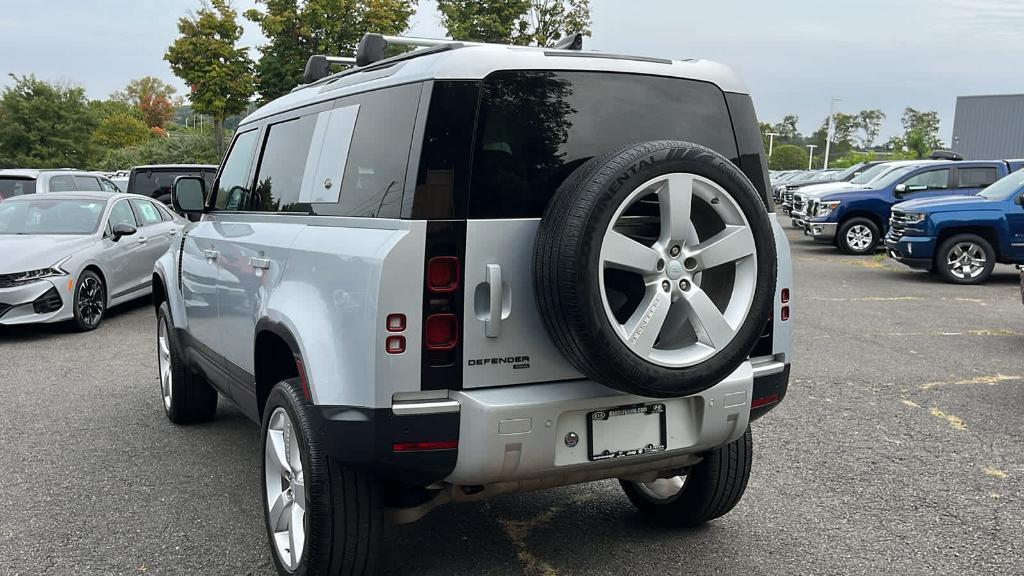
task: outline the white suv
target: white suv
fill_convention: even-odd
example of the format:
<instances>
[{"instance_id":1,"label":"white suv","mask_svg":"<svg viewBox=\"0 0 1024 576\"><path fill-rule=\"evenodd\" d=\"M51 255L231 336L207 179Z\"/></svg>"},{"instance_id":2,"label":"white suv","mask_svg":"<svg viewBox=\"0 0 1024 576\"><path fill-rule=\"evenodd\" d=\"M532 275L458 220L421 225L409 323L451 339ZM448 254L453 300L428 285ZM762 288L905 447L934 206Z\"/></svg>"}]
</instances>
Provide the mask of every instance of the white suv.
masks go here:
<instances>
[{"instance_id":1,"label":"white suv","mask_svg":"<svg viewBox=\"0 0 1024 576\"><path fill-rule=\"evenodd\" d=\"M641 514L674 526L698 524L728 512L741 498L752 466L749 422L777 405L787 392L792 335L789 298L792 280L788 246L771 207L763 146L750 97L727 68L705 61L675 61L588 52L447 42L383 60L381 46L407 40L366 35L353 69L327 76L325 58L315 56L307 67L308 84L255 112L241 123L208 198L202 178L180 177L174 185L174 206L193 220L154 268L161 393L168 418L180 424L213 418L219 391L262 427L264 511L274 560L281 574L363 573L371 570L382 523L414 521L438 504L616 477Z\"/></svg>"}]
</instances>

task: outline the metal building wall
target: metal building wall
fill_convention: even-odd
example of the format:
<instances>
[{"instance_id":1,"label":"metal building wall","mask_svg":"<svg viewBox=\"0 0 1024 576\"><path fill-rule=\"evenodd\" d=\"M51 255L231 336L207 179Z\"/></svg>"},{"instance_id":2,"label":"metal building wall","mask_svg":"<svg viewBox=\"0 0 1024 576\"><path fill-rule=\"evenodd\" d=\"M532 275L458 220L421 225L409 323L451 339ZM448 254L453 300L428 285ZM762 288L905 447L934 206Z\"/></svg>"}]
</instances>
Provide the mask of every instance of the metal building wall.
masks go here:
<instances>
[{"instance_id":1,"label":"metal building wall","mask_svg":"<svg viewBox=\"0 0 1024 576\"><path fill-rule=\"evenodd\" d=\"M952 144L951 148L969 160L1024 158L1024 94L1015 95L965 96L957 97Z\"/></svg>"}]
</instances>

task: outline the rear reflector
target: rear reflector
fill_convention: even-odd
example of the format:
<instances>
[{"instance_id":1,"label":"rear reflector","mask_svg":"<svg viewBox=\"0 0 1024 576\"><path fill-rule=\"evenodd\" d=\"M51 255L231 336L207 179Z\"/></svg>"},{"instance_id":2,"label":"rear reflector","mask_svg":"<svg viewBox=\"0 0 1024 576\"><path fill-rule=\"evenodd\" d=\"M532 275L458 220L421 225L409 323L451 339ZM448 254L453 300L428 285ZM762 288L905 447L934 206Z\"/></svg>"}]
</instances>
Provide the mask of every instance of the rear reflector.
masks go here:
<instances>
[{"instance_id":1,"label":"rear reflector","mask_svg":"<svg viewBox=\"0 0 1024 576\"><path fill-rule=\"evenodd\" d=\"M386 321L386 329L390 332L403 332L406 327L406 316L403 314L388 314Z\"/></svg>"},{"instance_id":2,"label":"rear reflector","mask_svg":"<svg viewBox=\"0 0 1024 576\"><path fill-rule=\"evenodd\" d=\"M751 405L751 409L755 409L778 402L780 397L779 394L775 393L765 397L759 398L752 400Z\"/></svg>"},{"instance_id":3,"label":"rear reflector","mask_svg":"<svg viewBox=\"0 0 1024 576\"><path fill-rule=\"evenodd\" d=\"M781 301L784 305L790 301L790 289L788 288L783 288L781 291Z\"/></svg>"},{"instance_id":4,"label":"rear reflector","mask_svg":"<svg viewBox=\"0 0 1024 576\"><path fill-rule=\"evenodd\" d=\"M457 317L453 314L447 314L435 314L428 317L426 321L426 340L425 345L428 350L451 350L457 345L458 325Z\"/></svg>"},{"instance_id":5,"label":"rear reflector","mask_svg":"<svg viewBox=\"0 0 1024 576\"><path fill-rule=\"evenodd\" d=\"M456 257L450 256L441 256L430 259L427 266L427 280L428 288L434 292L453 292L458 288L460 271L460 266L459 261Z\"/></svg>"},{"instance_id":6,"label":"rear reflector","mask_svg":"<svg viewBox=\"0 0 1024 576\"><path fill-rule=\"evenodd\" d=\"M790 310L789 306L783 306L781 309L780 316L782 321L788 321L790 317Z\"/></svg>"},{"instance_id":7,"label":"rear reflector","mask_svg":"<svg viewBox=\"0 0 1024 576\"><path fill-rule=\"evenodd\" d=\"M406 346L406 340L404 336L389 336L386 340L386 352L389 354L400 354L405 352Z\"/></svg>"},{"instance_id":8,"label":"rear reflector","mask_svg":"<svg viewBox=\"0 0 1024 576\"><path fill-rule=\"evenodd\" d=\"M424 451L447 450L458 449L458 440L449 440L447 441L404 442L393 444L393 452L409 452Z\"/></svg>"}]
</instances>

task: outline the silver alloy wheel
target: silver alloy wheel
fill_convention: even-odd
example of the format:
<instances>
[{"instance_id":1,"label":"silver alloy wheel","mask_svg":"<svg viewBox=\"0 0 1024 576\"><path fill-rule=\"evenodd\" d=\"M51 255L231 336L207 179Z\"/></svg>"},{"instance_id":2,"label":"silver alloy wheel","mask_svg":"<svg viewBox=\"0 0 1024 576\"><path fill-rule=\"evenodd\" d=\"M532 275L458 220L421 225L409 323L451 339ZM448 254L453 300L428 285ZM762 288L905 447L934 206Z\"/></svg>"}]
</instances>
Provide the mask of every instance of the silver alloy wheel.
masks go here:
<instances>
[{"instance_id":1,"label":"silver alloy wheel","mask_svg":"<svg viewBox=\"0 0 1024 576\"><path fill-rule=\"evenodd\" d=\"M81 283L78 288L77 300L76 305L78 308L79 316L88 326L92 327L98 324L102 316L105 305L103 290L102 286L98 279L92 276L87 276Z\"/></svg>"},{"instance_id":2,"label":"silver alloy wheel","mask_svg":"<svg viewBox=\"0 0 1024 576\"><path fill-rule=\"evenodd\" d=\"M987 260L984 249L976 243L968 242L958 242L947 254L947 267L952 275L960 279L972 279L978 277L986 268Z\"/></svg>"},{"instance_id":3,"label":"silver alloy wheel","mask_svg":"<svg viewBox=\"0 0 1024 576\"><path fill-rule=\"evenodd\" d=\"M687 173L671 173L654 178L635 189L616 210L602 240L600 255L601 275L600 285L605 311L613 329L630 350L645 360L661 366L676 368L696 365L713 356L731 342L749 314L756 286L757 258L753 235L747 219L733 197L715 182L698 175ZM624 323L614 313L604 272L610 268L640 276L645 287L643 297ZM640 203L651 204L650 198L656 198L660 233L652 244L628 235L627 212ZM703 276L710 270L731 265L734 271L733 280L705 291L702 287ZM704 205L699 209L716 231L701 239L691 219L691 210L698 202Z\"/></svg>"},{"instance_id":4,"label":"silver alloy wheel","mask_svg":"<svg viewBox=\"0 0 1024 576\"><path fill-rule=\"evenodd\" d=\"M290 570L294 570L300 562L304 548L306 530L305 523L305 513L306 501L299 440L290 417L284 408L278 406L269 418L265 450L265 486L268 511L267 517L273 534L275 552L282 563Z\"/></svg>"},{"instance_id":5,"label":"silver alloy wheel","mask_svg":"<svg viewBox=\"0 0 1024 576\"><path fill-rule=\"evenodd\" d=\"M172 377L167 322L166 317L161 317L158 328L158 362L160 381L162 394L165 410L170 411L173 390L172 385Z\"/></svg>"},{"instance_id":6,"label":"silver alloy wheel","mask_svg":"<svg viewBox=\"0 0 1024 576\"><path fill-rule=\"evenodd\" d=\"M685 475L664 478L658 479L652 482L637 482L636 487L646 496L655 503L669 503L675 500L681 492L685 484L686 479Z\"/></svg>"},{"instance_id":7,"label":"silver alloy wheel","mask_svg":"<svg viewBox=\"0 0 1024 576\"><path fill-rule=\"evenodd\" d=\"M848 229L846 235L846 241L848 246L854 251L861 252L868 249L873 241L873 233L870 228L862 224L856 224Z\"/></svg>"}]
</instances>

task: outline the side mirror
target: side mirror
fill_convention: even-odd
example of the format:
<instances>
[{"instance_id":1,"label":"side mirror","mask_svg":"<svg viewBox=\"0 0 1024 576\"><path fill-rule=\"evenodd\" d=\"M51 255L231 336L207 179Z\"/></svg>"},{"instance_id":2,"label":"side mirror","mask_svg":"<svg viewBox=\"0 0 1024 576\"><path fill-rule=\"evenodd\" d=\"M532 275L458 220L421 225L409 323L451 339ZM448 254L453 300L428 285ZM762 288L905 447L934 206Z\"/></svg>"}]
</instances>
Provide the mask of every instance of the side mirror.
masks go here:
<instances>
[{"instance_id":1,"label":"side mirror","mask_svg":"<svg viewBox=\"0 0 1024 576\"><path fill-rule=\"evenodd\" d=\"M898 184L894 189L894 190L897 194L901 194L906 193L908 189L906 185L907 184Z\"/></svg>"},{"instance_id":2,"label":"side mirror","mask_svg":"<svg viewBox=\"0 0 1024 576\"><path fill-rule=\"evenodd\" d=\"M1018 195L1015 199L1014 202L1018 205L1024 206L1024 194L1020 194L1022 195Z\"/></svg>"},{"instance_id":3,"label":"side mirror","mask_svg":"<svg viewBox=\"0 0 1024 576\"><path fill-rule=\"evenodd\" d=\"M123 223L112 226L112 241L116 242L119 241L122 236L127 236L134 235L137 231L136 227Z\"/></svg>"},{"instance_id":4,"label":"side mirror","mask_svg":"<svg viewBox=\"0 0 1024 576\"><path fill-rule=\"evenodd\" d=\"M202 214L205 202L205 181L202 177L188 176L180 176L175 179L173 186L171 197L172 207L175 211L186 216L192 216Z\"/></svg>"}]
</instances>

